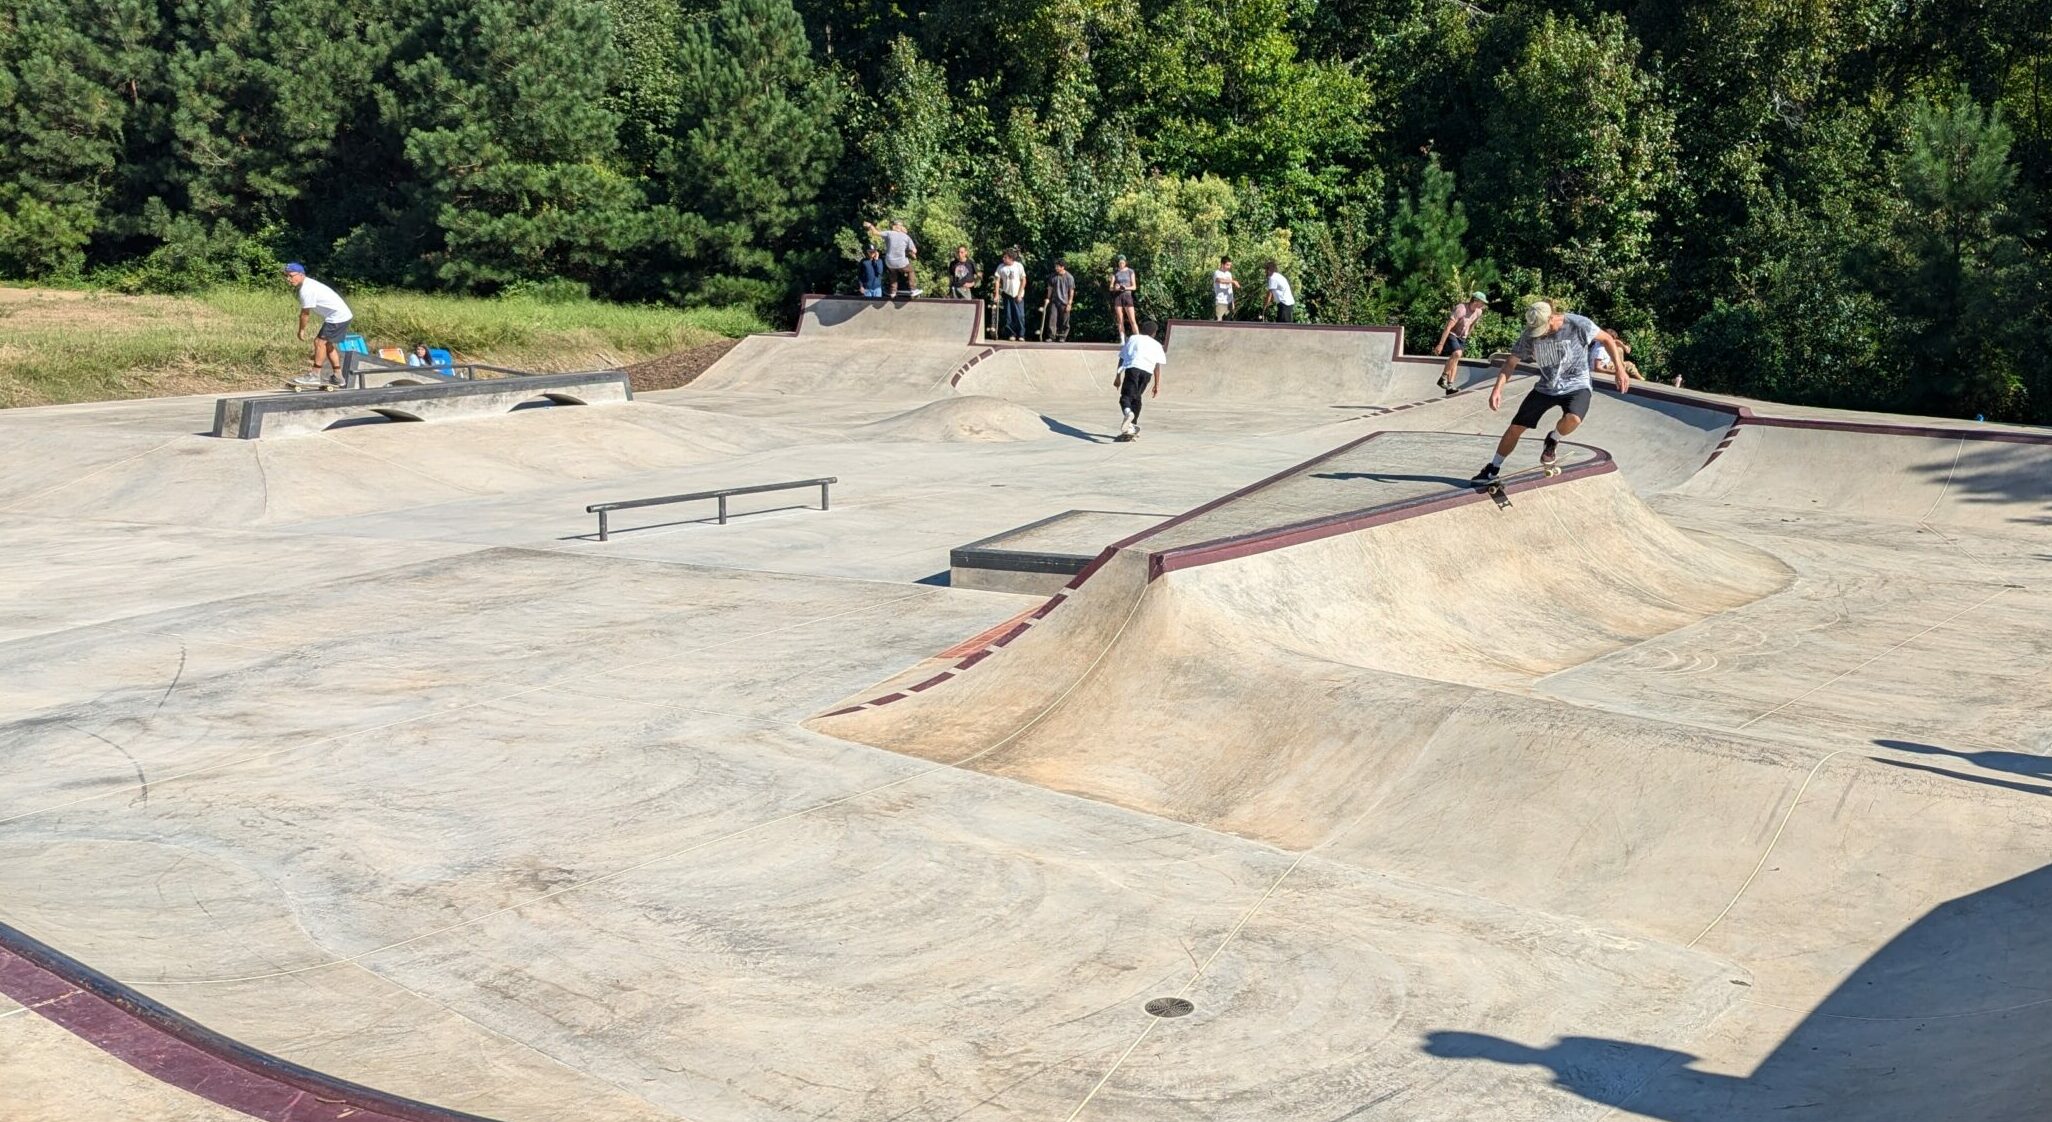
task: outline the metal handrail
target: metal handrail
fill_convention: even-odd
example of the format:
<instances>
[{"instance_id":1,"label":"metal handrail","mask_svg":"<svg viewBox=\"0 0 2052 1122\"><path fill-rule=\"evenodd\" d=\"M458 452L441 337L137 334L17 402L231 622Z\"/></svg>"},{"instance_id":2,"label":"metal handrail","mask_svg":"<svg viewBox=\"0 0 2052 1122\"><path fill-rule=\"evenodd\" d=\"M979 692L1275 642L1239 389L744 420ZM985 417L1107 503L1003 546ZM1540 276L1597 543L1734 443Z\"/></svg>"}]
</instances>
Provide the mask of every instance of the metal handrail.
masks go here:
<instances>
[{"instance_id":1,"label":"metal handrail","mask_svg":"<svg viewBox=\"0 0 2052 1122\"><path fill-rule=\"evenodd\" d=\"M666 496L588 505L587 512L598 515L598 541L609 541L608 512L618 510L716 498L718 504L717 524L726 525L728 517L727 502L728 497L814 486L820 487L820 510L829 510L829 486L839 481L836 476L720 489Z\"/></svg>"}]
</instances>

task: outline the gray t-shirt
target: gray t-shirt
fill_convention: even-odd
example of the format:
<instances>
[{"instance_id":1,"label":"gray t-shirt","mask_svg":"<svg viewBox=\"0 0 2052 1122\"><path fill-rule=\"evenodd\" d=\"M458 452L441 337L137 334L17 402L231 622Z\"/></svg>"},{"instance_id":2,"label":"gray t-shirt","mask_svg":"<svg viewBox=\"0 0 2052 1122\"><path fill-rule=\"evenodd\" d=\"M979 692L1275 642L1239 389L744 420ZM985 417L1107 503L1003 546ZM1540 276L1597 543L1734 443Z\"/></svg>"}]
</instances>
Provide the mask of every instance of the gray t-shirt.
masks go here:
<instances>
[{"instance_id":1,"label":"gray t-shirt","mask_svg":"<svg viewBox=\"0 0 2052 1122\"><path fill-rule=\"evenodd\" d=\"M908 234L894 230L882 232L883 254L886 265L891 268L900 269L907 267L910 263L910 252L916 250L916 245Z\"/></svg>"},{"instance_id":2,"label":"gray t-shirt","mask_svg":"<svg viewBox=\"0 0 2052 1122\"><path fill-rule=\"evenodd\" d=\"M1049 279L1049 286L1052 297L1056 303L1066 306L1074 302L1075 278L1071 273L1052 274Z\"/></svg>"},{"instance_id":3,"label":"gray t-shirt","mask_svg":"<svg viewBox=\"0 0 2052 1122\"><path fill-rule=\"evenodd\" d=\"M1589 363L1589 347L1598 329L1594 321L1579 315L1565 313L1560 329L1548 335L1536 336L1528 329L1514 344L1512 350L1522 363L1531 364L1538 376L1536 392L1559 396L1575 393L1592 387Z\"/></svg>"}]
</instances>

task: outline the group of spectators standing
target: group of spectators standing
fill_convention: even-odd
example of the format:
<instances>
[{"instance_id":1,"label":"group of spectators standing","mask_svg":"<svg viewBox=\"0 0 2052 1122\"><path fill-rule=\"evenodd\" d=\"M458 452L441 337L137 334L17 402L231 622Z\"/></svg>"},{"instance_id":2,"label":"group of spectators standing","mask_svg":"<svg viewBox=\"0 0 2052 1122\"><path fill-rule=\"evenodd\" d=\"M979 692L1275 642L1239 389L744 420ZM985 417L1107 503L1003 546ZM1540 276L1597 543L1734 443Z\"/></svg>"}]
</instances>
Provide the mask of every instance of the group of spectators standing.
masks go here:
<instances>
[{"instance_id":1,"label":"group of spectators standing","mask_svg":"<svg viewBox=\"0 0 2052 1122\"><path fill-rule=\"evenodd\" d=\"M887 228L864 222L868 241L859 268L860 294L872 298L918 297L924 292L916 284L913 265L920 253L902 221L893 221ZM1005 249L993 277L997 336L1006 340L1024 340L1027 333L1025 303L1028 279L1019 248ZM1044 282L1040 336L1045 341L1068 341L1079 285L1066 261L1057 258ZM1126 257L1119 256L1106 278L1108 299L1121 342L1142 333L1138 310L1138 276ZM1261 317L1281 323L1295 323L1295 299L1292 287L1273 260L1265 263ZM985 278L966 246L957 245L947 268L947 291L950 298L974 300ZM1222 257L1211 277L1215 320L1233 319L1238 311L1241 282L1235 277L1231 257Z\"/></svg>"}]
</instances>

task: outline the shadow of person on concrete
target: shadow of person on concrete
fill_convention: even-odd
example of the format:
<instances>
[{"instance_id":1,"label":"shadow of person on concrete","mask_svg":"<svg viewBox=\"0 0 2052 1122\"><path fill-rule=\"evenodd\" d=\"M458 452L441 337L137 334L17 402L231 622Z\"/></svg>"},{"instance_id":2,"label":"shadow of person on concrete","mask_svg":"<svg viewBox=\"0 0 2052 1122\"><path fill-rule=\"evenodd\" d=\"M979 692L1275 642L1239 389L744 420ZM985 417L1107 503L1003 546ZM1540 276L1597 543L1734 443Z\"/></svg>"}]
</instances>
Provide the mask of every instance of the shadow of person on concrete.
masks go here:
<instances>
[{"instance_id":1,"label":"shadow of person on concrete","mask_svg":"<svg viewBox=\"0 0 2052 1122\"><path fill-rule=\"evenodd\" d=\"M1805 1016L1750 1073L1739 1077L1698 1070L1690 1054L1652 1045L1574 1035L1536 1047L1476 1032L1443 1031L1426 1034L1420 1050L1439 1058L1547 1068L1554 1086L1627 1113L1672 1122L1763 1122L1799 1118L1833 1122L2039 1122L2052 1116L2052 1081L2044 1073L2052 1048L2052 865L1940 904L1882 946ZM1744 1018L1748 1000L1762 1019L1777 1015L1770 996L1749 994L1729 1016Z\"/></svg>"},{"instance_id":2,"label":"shadow of person on concrete","mask_svg":"<svg viewBox=\"0 0 2052 1122\"><path fill-rule=\"evenodd\" d=\"M1984 769L2037 779L2052 780L2052 757L2028 753L1993 750L1963 751L1897 739L1876 739L1872 742L1880 747L1913 753L1951 757Z\"/></svg>"},{"instance_id":3,"label":"shadow of person on concrete","mask_svg":"<svg viewBox=\"0 0 2052 1122\"><path fill-rule=\"evenodd\" d=\"M1096 443L1104 443L1111 442L1111 436L1088 432L1048 415L1043 414L1040 418L1049 430L1057 434Z\"/></svg>"}]
</instances>

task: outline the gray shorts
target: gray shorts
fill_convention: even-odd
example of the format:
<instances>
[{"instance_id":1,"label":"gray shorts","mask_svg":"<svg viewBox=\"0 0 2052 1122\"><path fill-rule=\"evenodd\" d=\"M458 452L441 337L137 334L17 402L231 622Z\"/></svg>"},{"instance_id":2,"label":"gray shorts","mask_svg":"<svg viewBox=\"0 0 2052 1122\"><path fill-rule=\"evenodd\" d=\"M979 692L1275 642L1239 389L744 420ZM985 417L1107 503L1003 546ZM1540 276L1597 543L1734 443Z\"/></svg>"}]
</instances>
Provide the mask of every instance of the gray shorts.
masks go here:
<instances>
[{"instance_id":1,"label":"gray shorts","mask_svg":"<svg viewBox=\"0 0 2052 1122\"><path fill-rule=\"evenodd\" d=\"M344 337L350 333L353 323L353 319L334 323L323 323L318 332L317 338L330 343L339 343Z\"/></svg>"}]
</instances>

